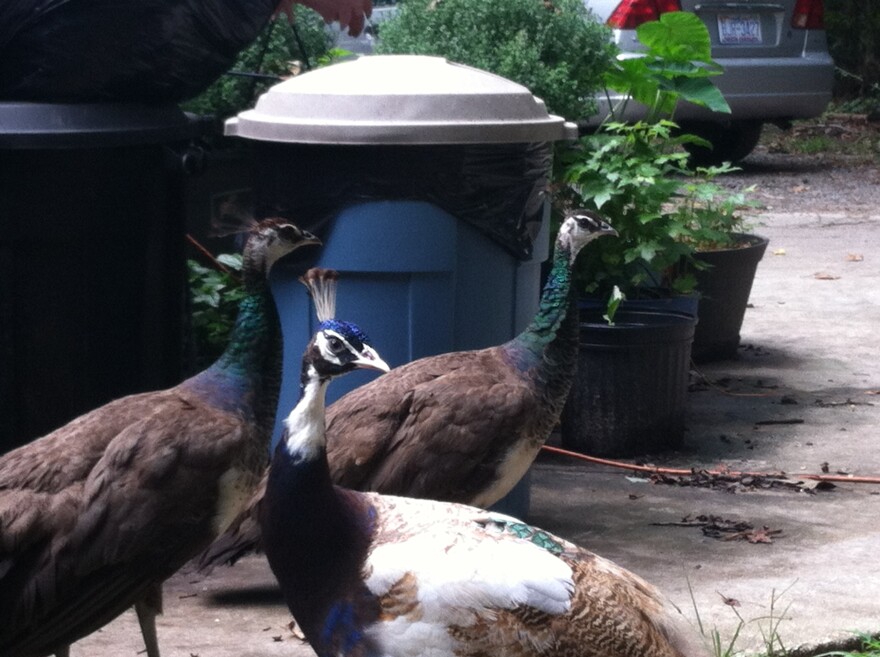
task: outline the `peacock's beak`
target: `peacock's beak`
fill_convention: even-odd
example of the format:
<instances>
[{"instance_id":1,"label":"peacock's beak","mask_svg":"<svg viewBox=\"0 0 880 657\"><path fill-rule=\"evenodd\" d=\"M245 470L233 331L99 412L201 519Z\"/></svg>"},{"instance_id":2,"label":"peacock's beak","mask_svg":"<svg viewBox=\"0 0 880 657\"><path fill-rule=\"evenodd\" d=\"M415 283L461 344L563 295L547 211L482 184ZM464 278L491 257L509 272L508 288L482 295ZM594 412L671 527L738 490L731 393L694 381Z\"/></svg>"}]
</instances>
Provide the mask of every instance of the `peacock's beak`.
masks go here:
<instances>
[{"instance_id":1,"label":"peacock's beak","mask_svg":"<svg viewBox=\"0 0 880 657\"><path fill-rule=\"evenodd\" d=\"M387 363L379 357L378 353L371 346L364 346L357 359L353 361L354 365L358 368L376 370L385 373L391 370Z\"/></svg>"}]
</instances>

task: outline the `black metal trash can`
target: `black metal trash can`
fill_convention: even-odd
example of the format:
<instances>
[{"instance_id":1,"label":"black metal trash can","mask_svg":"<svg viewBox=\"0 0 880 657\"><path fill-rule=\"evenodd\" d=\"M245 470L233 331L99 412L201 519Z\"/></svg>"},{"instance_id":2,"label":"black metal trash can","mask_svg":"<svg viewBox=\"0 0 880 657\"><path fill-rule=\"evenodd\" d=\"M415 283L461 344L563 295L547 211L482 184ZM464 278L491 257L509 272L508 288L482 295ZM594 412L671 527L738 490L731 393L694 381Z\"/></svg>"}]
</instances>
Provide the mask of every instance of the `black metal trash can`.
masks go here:
<instances>
[{"instance_id":1,"label":"black metal trash can","mask_svg":"<svg viewBox=\"0 0 880 657\"><path fill-rule=\"evenodd\" d=\"M180 378L186 277L184 267L184 222L180 190L183 168L181 158L191 138L201 130L200 124L173 106L151 107L119 104L63 105L28 103L0 103L0 453L51 431L76 416L121 395L173 385Z\"/></svg>"}]
</instances>

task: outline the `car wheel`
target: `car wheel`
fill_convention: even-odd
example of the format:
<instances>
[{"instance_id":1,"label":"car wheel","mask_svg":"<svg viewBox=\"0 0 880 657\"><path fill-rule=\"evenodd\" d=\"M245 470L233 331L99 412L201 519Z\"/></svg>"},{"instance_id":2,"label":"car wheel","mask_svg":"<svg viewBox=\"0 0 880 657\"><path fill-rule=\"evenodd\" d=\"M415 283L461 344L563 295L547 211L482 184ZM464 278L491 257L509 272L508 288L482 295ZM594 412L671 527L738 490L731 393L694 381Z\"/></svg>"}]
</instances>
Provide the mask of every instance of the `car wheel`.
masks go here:
<instances>
[{"instance_id":1,"label":"car wheel","mask_svg":"<svg viewBox=\"0 0 880 657\"><path fill-rule=\"evenodd\" d=\"M712 150L694 145L684 146L690 155L690 165L695 166L708 166L717 165L727 161L735 163L749 155L759 141L763 125L762 121L735 121L728 124L724 124L705 122L688 122L681 125L682 132L696 135L706 140L712 144Z\"/></svg>"}]
</instances>

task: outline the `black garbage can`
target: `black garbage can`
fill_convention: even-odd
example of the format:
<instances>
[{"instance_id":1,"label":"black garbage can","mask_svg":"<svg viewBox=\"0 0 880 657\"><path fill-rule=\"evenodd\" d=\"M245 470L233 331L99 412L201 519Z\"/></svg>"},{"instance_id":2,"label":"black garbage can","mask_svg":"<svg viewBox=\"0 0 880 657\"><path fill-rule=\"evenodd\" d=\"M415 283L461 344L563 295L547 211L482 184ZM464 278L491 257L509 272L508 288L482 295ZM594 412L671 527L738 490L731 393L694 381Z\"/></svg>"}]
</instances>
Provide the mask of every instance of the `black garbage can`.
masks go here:
<instances>
[{"instance_id":1,"label":"black garbage can","mask_svg":"<svg viewBox=\"0 0 880 657\"><path fill-rule=\"evenodd\" d=\"M174 385L180 378L185 295L184 228L180 183L183 173L181 156L201 126L174 106L146 106L115 104L62 105L33 103L0 103L0 453L47 433L80 414L122 395Z\"/></svg>"}]
</instances>

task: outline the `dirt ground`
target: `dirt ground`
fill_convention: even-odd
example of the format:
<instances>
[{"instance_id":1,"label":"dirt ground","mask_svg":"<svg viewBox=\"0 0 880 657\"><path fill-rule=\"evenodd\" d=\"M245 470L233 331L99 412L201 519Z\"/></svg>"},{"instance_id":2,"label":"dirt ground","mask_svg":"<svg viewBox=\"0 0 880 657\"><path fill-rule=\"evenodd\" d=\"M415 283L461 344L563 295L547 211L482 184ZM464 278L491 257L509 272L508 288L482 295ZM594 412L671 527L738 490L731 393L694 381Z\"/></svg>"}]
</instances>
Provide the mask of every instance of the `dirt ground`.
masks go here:
<instances>
[{"instance_id":1,"label":"dirt ground","mask_svg":"<svg viewBox=\"0 0 880 657\"><path fill-rule=\"evenodd\" d=\"M765 126L760 143L753 153L740 164L742 171L724 177L719 182L732 189L744 189L754 185L754 193L749 195L759 203L759 212L835 213L852 218L876 212L880 185L880 122L869 122L862 117L855 118L839 117L811 123L802 123L785 133L774 126ZM808 139L826 147L826 152L800 153Z\"/></svg>"}]
</instances>

